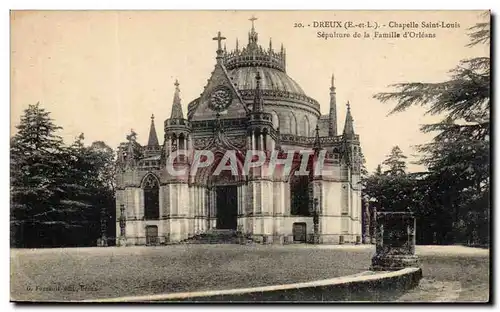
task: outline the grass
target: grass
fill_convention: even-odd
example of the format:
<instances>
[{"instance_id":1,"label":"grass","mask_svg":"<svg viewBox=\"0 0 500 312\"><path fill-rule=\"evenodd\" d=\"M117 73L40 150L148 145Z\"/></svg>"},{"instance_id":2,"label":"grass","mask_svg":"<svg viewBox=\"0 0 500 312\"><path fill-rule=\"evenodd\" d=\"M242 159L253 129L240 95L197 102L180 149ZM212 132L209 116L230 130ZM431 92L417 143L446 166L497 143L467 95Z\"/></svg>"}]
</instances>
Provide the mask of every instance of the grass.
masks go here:
<instances>
[{"instance_id":1,"label":"grass","mask_svg":"<svg viewBox=\"0 0 500 312\"><path fill-rule=\"evenodd\" d=\"M241 288L310 281L354 274L367 270L374 250L371 246L357 246L333 249L326 246L280 246L202 245L177 245L162 247L40 249L36 250L11 250L11 300L61 301L106 298L192 291ZM432 301L449 299L453 301L487 301L489 289L489 251L462 247L432 246L417 246L417 254L420 258L423 276L420 286L404 295L403 301Z\"/></svg>"},{"instance_id":2,"label":"grass","mask_svg":"<svg viewBox=\"0 0 500 312\"><path fill-rule=\"evenodd\" d=\"M227 289L309 281L353 274L364 271L369 267L371 253L340 250L305 248L290 246L267 246L213 245L178 245L165 247L103 248L81 248L34 250L12 250L11 255L11 297L15 300L76 300L204 290Z\"/></svg>"}]
</instances>

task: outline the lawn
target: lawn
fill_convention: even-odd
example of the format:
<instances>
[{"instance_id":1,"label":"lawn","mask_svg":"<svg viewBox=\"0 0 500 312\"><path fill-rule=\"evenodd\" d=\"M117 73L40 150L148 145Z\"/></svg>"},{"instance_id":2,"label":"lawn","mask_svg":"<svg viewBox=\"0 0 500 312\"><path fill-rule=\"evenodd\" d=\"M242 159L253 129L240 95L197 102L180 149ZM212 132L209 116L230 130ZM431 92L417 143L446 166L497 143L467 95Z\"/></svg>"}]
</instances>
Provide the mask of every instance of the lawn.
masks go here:
<instances>
[{"instance_id":1,"label":"lawn","mask_svg":"<svg viewBox=\"0 0 500 312\"><path fill-rule=\"evenodd\" d=\"M373 246L322 246L300 245L285 246L199 245L177 245L161 247L41 249L35 250L11 250L11 299L16 300L55 300L60 301L160 294L177 292L240 288L310 281L354 274L367 270L374 251ZM423 272L423 278L419 286L398 299L402 301L487 301L489 286L489 250L461 247L439 246L416 246Z\"/></svg>"},{"instance_id":2,"label":"lawn","mask_svg":"<svg viewBox=\"0 0 500 312\"><path fill-rule=\"evenodd\" d=\"M18 250L11 250L11 298L15 300L75 300L144 295L177 292L222 289L227 289L309 281L353 274L367 270L370 264L371 250L357 251L310 248L298 246L280 246L202 245L176 245L163 247L101 248L85 248Z\"/></svg>"}]
</instances>

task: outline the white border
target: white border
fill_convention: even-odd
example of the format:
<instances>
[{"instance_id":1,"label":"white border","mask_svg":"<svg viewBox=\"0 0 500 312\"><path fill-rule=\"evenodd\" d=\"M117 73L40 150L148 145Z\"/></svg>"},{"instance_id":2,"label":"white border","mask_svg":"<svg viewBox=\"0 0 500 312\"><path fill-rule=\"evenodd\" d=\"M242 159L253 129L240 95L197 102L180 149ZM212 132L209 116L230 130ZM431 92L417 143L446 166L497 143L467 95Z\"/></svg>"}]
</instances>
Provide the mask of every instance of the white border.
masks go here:
<instances>
[{"instance_id":1,"label":"white border","mask_svg":"<svg viewBox=\"0 0 500 312\"><path fill-rule=\"evenodd\" d=\"M210 9L254 9L276 9L308 9L349 9L368 10L397 9L401 10L424 9L461 10L484 9L491 9L495 13L499 13L499 0L448 1L422 0L412 2L383 0L347 1L290 0L279 2L266 0L232 1L192 1L187 0L179 1L153 1L149 0L133 1L128 0L114 1L95 0L53 1L19 1L5 0L0 3L2 19L0 35L3 46L7 46L9 41L9 9L68 9L72 10L83 9ZM2 131L0 146L5 147L2 156L1 176L3 185L1 192L3 219L3 237L0 241L4 255L9 255L9 192L9 147L10 97L10 79L9 48L3 48L1 51L2 55L0 63L2 72L2 94L4 99L0 114ZM9 257L5 256L2 258L1 283L2 296L1 304L2 310L12 310L16 307L9 302L10 297L9 272ZM55 308L66 310L75 309L73 306L44 306L36 308L50 311ZM291 306L258 306L259 310L291 309ZM123 308L122 306L116 307L85 306L83 309L101 310L107 308ZM219 309L225 307L219 306L203 306L203 309ZM418 309L426 310L433 309L438 307L422 306ZM500 213L496 211L494 223L497 224ZM178 307L168 305L168 310L176 310ZM343 310L348 308L335 305L335 309ZM498 32L496 29L494 41L498 42ZM142 307L132 306L128 309L137 310ZM498 241L498 229L493 241ZM452 306L442 306L438 309L447 308L455 308ZM498 78L493 89L498 89ZM35 306L24 307L24 309L31 309ZM254 308L249 304L245 308ZM492 139L498 137L496 132ZM166 306L156 306L161 309ZM235 308L233 305L225 308ZM306 308L301 305L297 308ZM377 308L386 308L384 305ZM192 306L184 308L195 308ZM368 308L373 309L373 305Z\"/></svg>"}]
</instances>

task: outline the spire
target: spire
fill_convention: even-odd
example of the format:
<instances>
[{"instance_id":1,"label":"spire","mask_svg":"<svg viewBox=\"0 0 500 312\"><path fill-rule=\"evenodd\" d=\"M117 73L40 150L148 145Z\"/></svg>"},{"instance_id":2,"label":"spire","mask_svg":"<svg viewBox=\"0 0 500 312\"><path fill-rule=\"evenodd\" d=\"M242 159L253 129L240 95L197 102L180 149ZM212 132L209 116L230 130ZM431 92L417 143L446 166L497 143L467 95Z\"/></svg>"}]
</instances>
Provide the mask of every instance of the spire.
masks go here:
<instances>
[{"instance_id":1,"label":"spire","mask_svg":"<svg viewBox=\"0 0 500 312\"><path fill-rule=\"evenodd\" d=\"M320 138L319 133L319 124L317 124L315 130L315 137L313 149L316 151L320 150L321 148Z\"/></svg>"},{"instance_id":2,"label":"spire","mask_svg":"<svg viewBox=\"0 0 500 312\"><path fill-rule=\"evenodd\" d=\"M257 70L256 79L256 85L255 96L253 104L253 108L252 111L255 112L259 112L263 111L263 100L261 94L260 83L261 77L259 72Z\"/></svg>"},{"instance_id":3,"label":"spire","mask_svg":"<svg viewBox=\"0 0 500 312\"><path fill-rule=\"evenodd\" d=\"M346 119L345 122L343 134L344 137L350 137L354 136L353 119L351 113L349 100L346 105L347 107Z\"/></svg>"},{"instance_id":4,"label":"spire","mask_svg":"<svg viewBox=\"0 0 500 312\"><path fill-rule=\"evenodd\" d=\"M157 134L155 129L154 118L154 113L151 117L151 122L148 141L148 146L158 146L159 144Z\"/></svg>"},{"instance_id":5,"label":"spire","mask_svg":"<svg viewBox=\"0 0 500 312\"><path fill-rule=\"evenodd\" d=\"M239 42L237 37L236 40L236 49L235 49L238 53L239 49Z\"/></svg>"},{"instance_id":6,"label":"spire","mask_svg":"<svg viewBox=\"0 0 500 312\"><path fill-rule=\"evenodd\" d=\"M273 51L272 50L272 38L270 38L269 41L269 52Z\"/></svg>"},{"instance_id":7,"label":"spire","mask_svg":"<svg viewBox=\"0 0 500 312\"><path fill-rule=\"evenodd\" d=\"M336 99L336 94L334 82L334 76L333 72L331 77L330 98L330 102L329 123L329 136L337 136L337 120Z\"/></svg>"},{"instance_id":8,"label":"spire","mask_svg":"<svg viewBox=\"0 0 500 312\"><path fill-rule=\"evenodd\" d=\"M183 115L180 96L179 82L176 80L174 86L175 84L175 89L172 107L171 115L170 119L184 119Z\"/></svg>"}]
</instances>

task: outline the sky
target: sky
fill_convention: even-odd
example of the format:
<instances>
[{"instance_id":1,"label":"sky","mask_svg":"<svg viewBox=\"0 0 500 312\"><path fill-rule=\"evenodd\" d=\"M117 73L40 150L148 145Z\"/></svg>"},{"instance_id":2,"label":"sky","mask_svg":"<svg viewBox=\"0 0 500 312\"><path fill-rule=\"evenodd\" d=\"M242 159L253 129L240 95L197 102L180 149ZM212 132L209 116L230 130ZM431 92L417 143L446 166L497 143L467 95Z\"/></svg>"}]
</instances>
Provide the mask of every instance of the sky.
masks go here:
<instances>
[{"instance_id":1,"label":"sky","mask_svg":"<svg viewBox=\"0 0 500 312\"><path fill-rule=\"evenodd\" d=\"M200 95L214 67L217 45L212 39L220 30L225 37L228 50L232 50L238 37L241 46L247 44L247 34L251 26L249 19L253 14L256 18L255 28L259 35L259 43L268 48L269 37L277 49L282 42L287 51L287 74L300 84L306 94L320 102L322 114L328 114L330 78L334 72L337 95L339 132L342 131L346 109L345 102L350 101L355 130L359 135L368 170L373 171L385 158L393 146L398 145L411 161L419 159L413 146L429 142L433 135L420 133L420 125L437 121L441 116L425 116L423 108L415 107L403 113L388 115L395 103L381 103L372 97L375 93L390 91L389 85L402 82L439 82L447 79L449 71L465 58L489 55L489 46L468 47L467 29L482 19L478 11L18 11L11 14L11 135L15 133L15 127L27 105L38 103L49 112L56 123L64 128L60 133L68 144L83 132L87 144L100 139L115 149L124 140L132 127L138 134L138 142L146 145L152 113L154 116L159 139L163 138L163 121L170 116L175 80L179 80L184 114L187 114L187 104ZM442 29L412 29L417 32L435 33L436 38L352 38L354 30L338 29L319 29L306 26L322 20L361 23L368 21L383 25L414 22L418 24L432 22L458 23L461 27ZM317 31L351 33L351 38L327 39L317 38ZM409 171L422 170L421 166L409 164ZM404 31L384 27L385 31ZM307 27L293 27L300 22Z\"/></svg>"}]
</instances>

